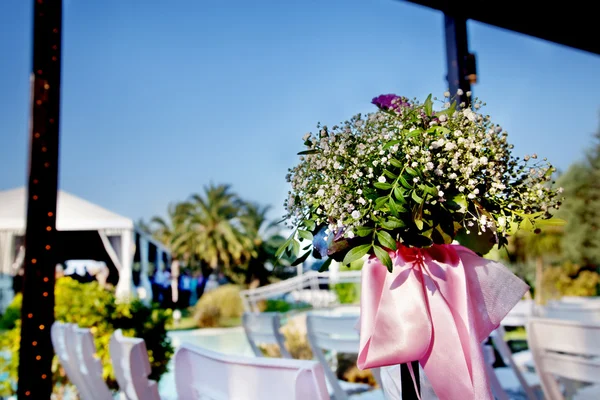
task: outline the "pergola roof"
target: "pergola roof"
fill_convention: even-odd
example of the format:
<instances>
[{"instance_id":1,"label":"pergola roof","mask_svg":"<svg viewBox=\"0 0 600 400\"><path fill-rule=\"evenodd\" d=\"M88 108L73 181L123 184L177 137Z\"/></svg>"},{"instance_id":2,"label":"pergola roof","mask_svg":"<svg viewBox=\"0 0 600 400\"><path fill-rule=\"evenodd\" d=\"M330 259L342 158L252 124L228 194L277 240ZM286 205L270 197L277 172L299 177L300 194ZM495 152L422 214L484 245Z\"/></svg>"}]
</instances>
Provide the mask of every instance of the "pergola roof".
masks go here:
<instances>
[{"instance_id":1,"label":"pergola roof","mask_svg":"<svg viewBox=\"0 0 600 400\"><path fill-rule=\"evenodd\" d=\"M600 55L600 37L597 26L597 15L590 3L579 0L571 1L566 3L536 2L510 0L494 1L456 0L402 0L441 11L448 15L473 20L516 32L546 40L559 44Z\"/></svg>"}]
</instances>

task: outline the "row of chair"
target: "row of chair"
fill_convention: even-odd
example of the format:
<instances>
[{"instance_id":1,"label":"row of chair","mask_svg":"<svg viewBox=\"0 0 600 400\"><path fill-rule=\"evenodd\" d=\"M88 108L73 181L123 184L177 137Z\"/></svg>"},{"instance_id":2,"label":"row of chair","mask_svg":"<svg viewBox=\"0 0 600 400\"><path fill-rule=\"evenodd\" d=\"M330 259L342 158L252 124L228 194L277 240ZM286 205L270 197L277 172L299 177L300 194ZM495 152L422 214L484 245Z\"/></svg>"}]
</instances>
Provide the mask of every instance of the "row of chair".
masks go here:
<instances>
[{"instance_id":1,"label":"row of chair","mask_svg":"<svg viewBox=\"0 0 600 400\"><path fill-rule=\"evenodd\" d=\"M220 354L189 344L182 344L175 355L175 386L177 397L182 400L206 400L237 399L252 400L278 398L305 399L347 399L353 390L340 384L323 350L356 353L358 349L358 332L354 329L356 315L323 315L307 313L307 337L318 362L291 359L280 331L280 315L275 313L244 315L244 325L250 344L258 357L244 357ZM548 400L562 400L565 387L557 384L555 376L593 383L578 391L575 398L600 398L600 362L600 325L554 319L530 318L527 323L528 340L544 394ZM101 362L94 356L95 348L91 331L71 324L55 323L52 328L52 338L55 350L71 382L75 385L83 400L106 400L115 398L104 382ZM110 354L121 397L130 400L159 400L157 383L149 380L150 368L146 347L142 339L125 337L117 330L110 341ZM519 380L527 398L533 400L537 398L531 386L511 360L510 351L502 339L503 331L491 335L493 343ZM485 347L488 372L495 397L500 400L510 399L499 378L500 368L490 368L495 360L489 347ZM280 347L283 359L263 358L258 343L277 343ZM380 371L376 369L374 376L381 386Z\"/></svg>"}]
</instances>

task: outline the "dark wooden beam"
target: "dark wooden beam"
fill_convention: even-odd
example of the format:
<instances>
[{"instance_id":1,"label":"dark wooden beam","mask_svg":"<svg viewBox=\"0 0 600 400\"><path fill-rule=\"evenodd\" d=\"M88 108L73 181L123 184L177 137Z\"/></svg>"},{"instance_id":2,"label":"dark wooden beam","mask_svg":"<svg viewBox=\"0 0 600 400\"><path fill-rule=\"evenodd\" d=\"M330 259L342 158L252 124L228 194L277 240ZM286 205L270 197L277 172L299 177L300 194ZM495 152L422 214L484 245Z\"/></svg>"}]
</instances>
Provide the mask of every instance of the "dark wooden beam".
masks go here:
<instances>
[{"instance_id":1,"label":"dark wooden beam","mask_svg":"<svg viewBox=\"0 0 600 400\"><path fill-rule=\"evenodd\" d=\"M21 335L18 376L18 399L50 399L52 391L52 360L54 355L50 333L50 328L54 321L54 304L56 221L58 175L60 96L62 0L34 0L32 98L30 130L30 156L28 189L22 312L21 319Z\"/></svg>"},{"instance_id":2,"label":"dark wooden beam","mask_svg":"<svg viewBox=\"0 0 600 400\"><path fill-rule=\"evenodd\" d=\"M600 41L597 26L597 17L593 10L592 3L580 0L573 0L568 3L532 1L505 0L501 1L451 0L400 0L407 2L431 8L453 16L468 20L469 19L573 48L600 55Z\"/></svg>"},{"instance_id":3,"label":"dark wooden beam","mask_svg":"<svg viewBox=\"0 0 600 400\"><path fill-rule=\"evenodd\" d=\"M456 99L458 107L465 102L465 106L469 106L470 100L466 93L471 91L471 81L475 79L476 75L474 70L469 68L469 60L475 58L469 52L466 20L448 15L445 15L445 33L447 60L447 79L451 96ZM459 95L459 88L462 92Z\"/></svg>"}]
</instances>

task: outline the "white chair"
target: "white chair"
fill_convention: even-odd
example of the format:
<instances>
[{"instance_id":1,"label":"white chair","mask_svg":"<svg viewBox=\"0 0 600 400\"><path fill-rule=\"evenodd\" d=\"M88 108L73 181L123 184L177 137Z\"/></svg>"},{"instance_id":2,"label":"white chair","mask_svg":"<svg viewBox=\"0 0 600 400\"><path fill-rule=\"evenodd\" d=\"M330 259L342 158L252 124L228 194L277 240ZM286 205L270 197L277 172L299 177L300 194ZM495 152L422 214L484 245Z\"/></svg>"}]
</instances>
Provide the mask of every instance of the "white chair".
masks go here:
<instances>
[{"instance_id":1,"label":"white chair","mask_svg":"<svg viewBox=\"0 0 600 400\"><path fill-rule=\"evenodd\" d=\"M76 387L83 400L109 400L113 399L113 395L103 379L102 365L100 361L96 356L96 349L90 329L79 328L74 324L64 324L59 322L55 322L51 329L52 340L60 361L68 376L71 381Z\"/></svg>"},{"instance_id":2,"label":"white chair","mask_svg":"<svg viewBox=\"0 0 600 400\"><path fill-rule=\"evenodd\" d=\"M494 369L494 373L505 390L516 391L522 390L528 400L536 400L537 396L534 389L539 389L540 385L540 380L537 374L529 371L524 371L518 366L508 345L504 340L505 329L501 326L490 335L493 345L501 356L504 363L508 367L499 367Z\"/></svg>"},{"instance_id":3,"label":"white chair","mask_svg":"<svg viewBox=\"0 0 600 400\"><path fill-rule=\"evenodd\" d=\"M584 322L600 323L600 303L593 302L587 303L573 303L555 302L547 305L547 306L540 308L538 317Z\"/></svg>"},{"instance_id":4,"label":"white chair","mask_svg":"<svg viewBox=\"0 0 600 400\"><path fill-rule=\"evenodd\" d=\"M58 322L54 322L51 328L51 338L54 350L62 367L63 367L70 382L74 385L80 396L83 400L93 399L93 396L89 390L85 382L79 366L79 362L76 355L76 350L74 344L74 337L71 325Z\"/></svg>"},{"instance_id":5,"label":"white chair","mask_svg":"<svg viewBox=\"0 0 600 400\"><path fill-rule=\"evenodd\" d=\"M315 361L233 356L216 353L184 342L177 351L174 358L175 368L175 381L178 398L182 400L264 400L268 399L323 400L329 399L326 387L323 368Z\"/></svg>"},{"instance_id":6,"label":"white chair","mask_svg":"<svg viewBox=\"0 0 600 400\"><path fill-rule=\"evenodd\" d=\"M367 391L372 388L366 384L358 384L339 381L335 373L331 368L322 350L353 354L357 354L359 349L360 341L359 334L356 330L356 326L357 316L349 314L345 315L341 314L336 315L332 313L320 315L315 313L308 313L307 318L307 335L313 354L323 366L327 379L333 393L333 397L337 400L343 400L348 399L350 394ZM379 369L372 369L372 373L381 388L381 382Z\"/></svg>"},{"instance_id":7,"label":"white chair","mask_svg":"<svg viewBox=\"0 0 600 400\"><path fill-rule=\"evenodd\" d=\"M584 382L593 384L580 390L574 395L572 399L600 399L600 361L596 358L600 356L600 324L596 324L552 319L531 318L527 327L528 341L534 360L536 368L541 379L543 391L547 400L561 400L565 398L555 377Z\"/></svg>"},{"instance_id":8,"label":"white chair","mask_svg":"<svg viewBox=\"0 0 600 400\"><path fill-rule=\"evenodd\" d=\"M143 339L130 337L124 337L121 330L117 330L112 334L109 344L109 349L115 376L121 391L127 400L160 400L157 382L147 379L151 371L151 366L149 362L147 349Z\"/></svg>"},{"instance_id":9,"label":"white chair","mask_svg":"<svg viewBox=\"0 0 600 400\"><path fill-rule=\"evenodd\" d=\"M277 344L280 350L282 357L292 359L291 355L285 346L285 339L280 331L281 325L280 318L280 314L276 312L252 313L246 312L243 316L242 320L247 339L254 353L258 358L264 355L257 344Z\"/></svg>"},{"instance_id":10,"label":"white chair","mask_svg":"<svg viewBox=\"0 0 600 400\"><path fill-rule=\"evenodd\" d=\"M74 345L77 360L79 364L79 369L86 386L91 394L93 400L109 400L113 399L113 395L106 383L103 377L103 367L100 360L96 356L96 348L94 342L93 336L89 328L80 328L73 324L70 329L71 335L69 335L69 330L67 330L67 340L68 346Z\"/></svg>"}]
</instances>

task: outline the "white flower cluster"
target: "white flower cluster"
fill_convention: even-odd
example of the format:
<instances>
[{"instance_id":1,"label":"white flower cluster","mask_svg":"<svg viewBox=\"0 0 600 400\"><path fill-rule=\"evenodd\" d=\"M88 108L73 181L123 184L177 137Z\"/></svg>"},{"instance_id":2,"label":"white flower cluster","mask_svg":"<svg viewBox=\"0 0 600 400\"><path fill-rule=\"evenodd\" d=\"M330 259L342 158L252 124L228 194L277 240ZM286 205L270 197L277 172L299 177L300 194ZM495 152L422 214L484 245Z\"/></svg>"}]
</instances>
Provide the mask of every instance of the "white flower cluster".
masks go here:
<instances>
[{"instance_id":1,"label":"white flower cluster","mask_svg":"<svg viewBox=\"0 0 600 400\"><path fill-rule=\"evenodd\" d=\"M288 172L287 178L292 187L286 204L288 215L294 225L301 226L307 220L317 227L327 225L329 232L342 232L347 239L354 238L357 228L387 229L396 240L410 242L410 236L421 235L440 243L450 243L460 227L480 234L490 229L501 234L526 220L535 225L535 218L548 218L551 209L557 207L556 192L549 183L553 169L552 165L536 163L537 155L527 156L522 160L512 157L506 133L487 116L468 108L458 111L447 101L441 111L433 112L430 99L425 104L403 101L401 106L384 109L366 116L358 115L336 127L319 126L316 134L308 133L303 137L307 150L301 153L300 163ZM483 104L475 99L474 107L477 111Z\"/></svg>"}]
</instances>

